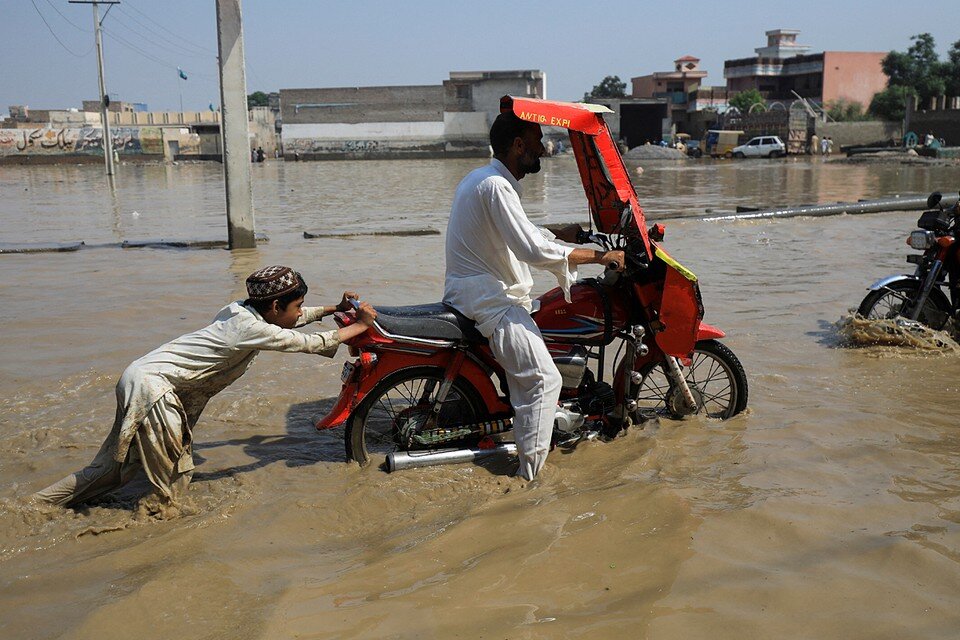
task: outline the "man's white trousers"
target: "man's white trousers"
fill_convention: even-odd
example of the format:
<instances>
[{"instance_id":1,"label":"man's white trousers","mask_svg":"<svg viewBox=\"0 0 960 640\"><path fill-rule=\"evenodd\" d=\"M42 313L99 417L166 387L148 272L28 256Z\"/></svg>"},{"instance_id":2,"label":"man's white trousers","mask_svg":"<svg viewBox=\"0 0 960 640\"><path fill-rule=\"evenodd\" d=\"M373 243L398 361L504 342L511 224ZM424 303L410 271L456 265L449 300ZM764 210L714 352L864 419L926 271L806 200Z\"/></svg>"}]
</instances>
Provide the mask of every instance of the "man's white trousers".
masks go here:
<instances>
[{"instance_id":1,"label":"man's white trousers","mask_svg":"<svg viewBox=\"0 0 960 640\"><path fill-rule=\"evenodd\" d=\"M520 465L518 474L529 480L533 479L545 463L549 450L557 404L561 390L562 378L544 342L541 332L528 312L520 306L512 306L501 319L490 338L490 344L494 357L506 372L511 403L515 411L514 424L514 435L518 450Z\"/></svg>"}]
</instances>

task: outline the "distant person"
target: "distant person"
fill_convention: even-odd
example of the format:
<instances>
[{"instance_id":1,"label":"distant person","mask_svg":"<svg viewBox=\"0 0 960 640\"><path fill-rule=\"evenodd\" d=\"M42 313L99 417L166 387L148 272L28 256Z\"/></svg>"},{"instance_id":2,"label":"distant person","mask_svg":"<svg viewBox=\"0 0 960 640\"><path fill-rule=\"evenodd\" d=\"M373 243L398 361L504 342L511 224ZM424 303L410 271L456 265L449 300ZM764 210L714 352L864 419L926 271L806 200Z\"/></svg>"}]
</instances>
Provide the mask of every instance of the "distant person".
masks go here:
<instances>
[{"instance_id":1,"label":"distant person","mask_svg":"<svg viewBox=\"0 0 960 640\"><path fill-rule=\"evenodd\" d=\"M554 155L555 151L554 144L552 140L547 140L545 144L545 155L549 157Z\"/></svg>"},{"instance_id":2,"label":"distant person","mask_svg":"<svg viewBox=\"0 0 960 640\"><path fill-rule=\"evenodd\" d=\"M828 155L829 137L825 136L821 139L820 147L821 155Z\"/></svg>"},{"instance_id":3,"label":"distant person","mask_svg":"<svg viewBox=\"0 0 960 640\"><path fill-rule=\"evenodd\" d=\"M256 160L259 164L260 163L264 162L265 158L265 153L261 146L260 148L259 145L256 151Z\"/></svg>"},{"instance_id":4,"label":"distant person","mask_svg":"<svg viewBox=\"0 0 960 640\"><path fill-rule=\"evenodd\" d=\"M832 155L833 143L832 137L827 137L826 139L827 141L826 155Z\"/></svg>"},{"instance_id":5,"label":"distant person","mask_svg":"<svg viewBox=\"0 0 960 640\"><path fill-rule=\"evenodd\" d=\"M255 163L257 162L257 158L256 149L252 148L251 148L250 152L251 156L251 163Z\"/></svg>"},{"instance_id":6,"label":"distant person","mask_svg":"<svg viewBox=\"0 0 960 640\"><path fill-rule=\"evenodd\" d=\"M820 153L819 144L820 146L820 141L819 137L814 133L811 137L809 146L808 151L810 155L816 155Z\"/></svg>"},{"instance_id":7,"label":"distant person","mask_svg":"<svg viewBox=\"0 0 960 640\"><path fill-rule=\"evenodd\" d=\"M932 132L928 132L924 138L924 146L928 147L933 146L935 141L935 137L933 136Z\"/></svg>"},{"instance_id":8,"label":"distant person","mask_svg":"<svg viewBox=\"0 0 960 640\"><path fill-rule=\"evenodd\" d=\"M309 353L333 357L341 342L364 333L373 323L377 314L368 303L361 303L357 312L358 323L336 330L310 334L291 330L330 314L351 309L355 292L345 292L339 304L331 307L301 307L308 289L299 273L285 266L270 266L255 272L246 279L247 300L233 302L220 310L211 325L160 346L128 366L116 386L117 410L113 427L93 461L87 467L34 494L32 499L65 507L87 502L127 484L141 468L162 502L172 505L186 489L193 475L194 463L192 453L193 429L208 400L242 376L261 350Z\"/></svg>"},{"instance_id":9,"label":"distant person","mask_svg":"<svg viewBox=\"0 0 960 640\"><path fill-rule=\"evenodd\" d=\"M562 140L558 140L556 144L556 154L560 154L564 152L564 145Z\"/></svg>"}]
</instances>

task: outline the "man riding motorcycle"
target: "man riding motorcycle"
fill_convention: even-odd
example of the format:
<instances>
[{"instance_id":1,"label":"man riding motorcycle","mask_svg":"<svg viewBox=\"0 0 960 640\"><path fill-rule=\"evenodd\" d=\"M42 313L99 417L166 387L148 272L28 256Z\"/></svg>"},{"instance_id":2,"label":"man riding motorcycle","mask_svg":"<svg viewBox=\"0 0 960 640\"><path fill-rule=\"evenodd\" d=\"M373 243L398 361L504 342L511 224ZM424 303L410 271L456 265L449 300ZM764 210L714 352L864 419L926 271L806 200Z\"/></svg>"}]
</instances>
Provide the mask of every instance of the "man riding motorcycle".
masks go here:
<instances>
[{"instance_id":1,"label":"man riding motorcycle","mask_svg":"<svg viewBox=\"0 0 960 640\"><path fill-rule=\"evenodd\" d=\"M575 241L579 229L575 224L556 235L536 227L528 220L520 202L521 188L519 182L525 175L538 172L544 150L541 127L509 112L500 114L490 129L490 141L495 155L488 166L475 169L460 182L454 198L446 238L446 274L444 302L476 322L478 331L488 339L495 359L504 368L514 413L514 432L520 464L517 474L531 481L541 469L548 454L557 403L561 388L561 376L530 313L537 311L529 295L533 284L528 264L554 273L568 302L570 285L577 280L575 269L581 264L595 263L620 270L624 269L624 252L566 248L553 240Z\"/></svg>"}]
</instances>

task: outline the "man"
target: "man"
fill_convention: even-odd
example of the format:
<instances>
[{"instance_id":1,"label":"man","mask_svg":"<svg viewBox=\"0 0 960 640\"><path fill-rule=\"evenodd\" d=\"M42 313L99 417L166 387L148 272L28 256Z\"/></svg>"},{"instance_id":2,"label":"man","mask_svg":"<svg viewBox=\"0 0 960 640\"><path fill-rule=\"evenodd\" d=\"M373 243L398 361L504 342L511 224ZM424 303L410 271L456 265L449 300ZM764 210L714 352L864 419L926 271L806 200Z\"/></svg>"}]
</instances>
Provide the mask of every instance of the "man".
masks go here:
<instances>
[{"instance_id":1,"label":"man","mask_svg":"<svg viewBox=\"0 0 960 640\"><path fill-rule=\"evenodd\" d=\"M525 175L538 172L543 151L541 126L523 121L511 112L498 115L489 132L494 155L489 165L472 171L459 184L454 199L446 237L446 277L444 301L475 321L481 334L488 338L494 357L504 367L514 412L514 432L520 463L518 475L532 481L547 458L562 380L539 331L530 314L536 309L530 297L533 281L528 264L554 273L569 301L569 287L576 279L576 266L587 263L624 266L623 251L604 252L566 247L553 241L557 236L536 227L528 220L520 202L521 188L519 182ZM559 231L562 240L576 242L577 224Z\"/></svg>"},{"instance_id":2,"label":"man","mask_svg":"<svg viewBox=\"0 0 960 640\"><path fill-rule=\"evenodd\" d=\"M89 501L128 483L141 468L163 502L174 503L190 482L193 473L192 430L209 399L243 375L260 350L311 353L332 357L342 342L365 332L373 323L377 314L368 303L359 304L357 323L338 330L309 334L291 330L337 311L350 310L356 294L347 291L336 307L301 307L308 289L299 273L285 266L270 266L251 274L246 281L248 299L234 302L220 310L211 325L163 345L129 365L116 385L117 408L114 426L93 461L82 470L63 479L32 496L37 501L69 506Z\"/></svg>"}]
</instances>

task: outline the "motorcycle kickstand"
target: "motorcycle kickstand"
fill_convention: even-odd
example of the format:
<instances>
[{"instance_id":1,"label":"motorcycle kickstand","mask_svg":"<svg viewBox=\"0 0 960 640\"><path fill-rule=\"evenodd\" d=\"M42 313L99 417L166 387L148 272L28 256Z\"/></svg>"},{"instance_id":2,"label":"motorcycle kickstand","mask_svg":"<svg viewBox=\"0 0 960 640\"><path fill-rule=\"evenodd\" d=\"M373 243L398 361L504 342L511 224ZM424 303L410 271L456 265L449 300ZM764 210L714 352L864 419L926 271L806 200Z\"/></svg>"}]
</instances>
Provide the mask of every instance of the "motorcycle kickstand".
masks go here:
<instances>
[{"instance_id":1,"label":"motorcycle kickstand","mask_svg":"<svg viewBox=\"0 0 960 640\"><path fill-rule=\"evenodd\" d=\"M681 370L678 360L672 356L666 356L665 360L667 366L668 374L671 380L680 390L687 409L692 413L696 413L698 407L697 403Z\"/></svg>"}]
</instances>

